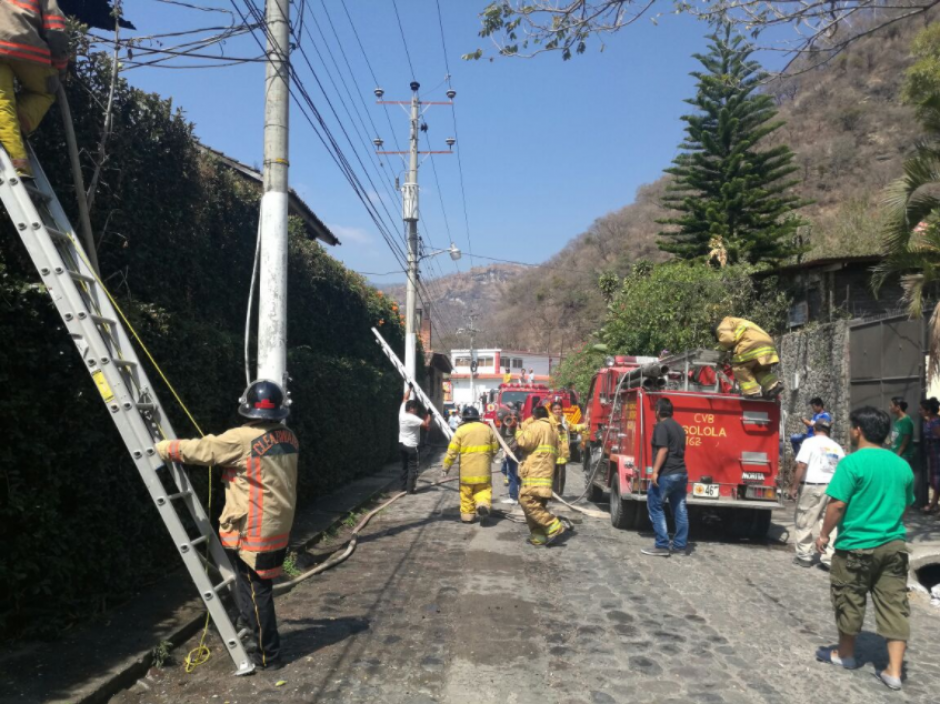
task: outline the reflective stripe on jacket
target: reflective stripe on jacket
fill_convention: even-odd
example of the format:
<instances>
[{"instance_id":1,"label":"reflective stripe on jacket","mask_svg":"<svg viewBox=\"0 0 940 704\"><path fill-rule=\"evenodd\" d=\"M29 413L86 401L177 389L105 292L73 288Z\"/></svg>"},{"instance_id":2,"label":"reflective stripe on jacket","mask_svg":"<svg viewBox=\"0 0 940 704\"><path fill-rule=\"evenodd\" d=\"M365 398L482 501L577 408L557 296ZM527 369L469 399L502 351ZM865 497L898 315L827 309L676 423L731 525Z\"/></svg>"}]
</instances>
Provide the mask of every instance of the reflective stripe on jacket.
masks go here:
<instances>
[{"instance_id":1,"label":"reflective stripe on jacket","mask_svg":"<svg viewBox=\"0 0 940 704\"><path fill-rule=\"evenodd\" d=\"M279 423L251 423L229 430L220 435L209 435L200 439L164 441L157 443L156 449L162 459L189 464L220 466L225 484L225 504L220 519L219 535L224 548L238 551L240 557L263 578L272 578L280 575L287 548L296 506L297 486L298 441L292 431Z\"/></svg>"},{"instance_id":2,"label":"reflective stripe on jacket","mask_svg":"<svg viewBox=\"0 0 940 704\"><path fill-rule=\"evenodd\" d=\"M487 424L480 422L466 422L458 428L450 442L443 463L444 468L449 470L459 456L460 466L460 484L491 484L492 462L500 447L495 431Z\"/></svg>"},{"instance_id":3,"label":"reflective stripe on jacket","mask_svg":"<svg viewBox=\"0 0 940 704\"><path fill-rule=\"evenodd\" d=\"M533 422L516 436L518 447L527 454L518 471L523 491L529 494L546 497L551 497L553 479L558 453L558 435L549 419L540 419Z\"/></svg>"},{"instance_id":4,"label":"reflective stripe on jacket","mask_svg":"<svg viewBox=\"0 0 940 704\"><path fill-rule=\"evenodd\" d=\"M0 58L49 65L63 70L67 65L69 57L69 44L65 18L55 0L0 0Z\"/></svg>"},{"instance_id":5,"label":"reflective stripe on jacket","mask_svg":"<svg viewBox=\"0 0 940 704\"><path fill-rule=\"evenodd\" d=\"M743 319L731 317L726 317L721 322L718 328L718 344L721 349L733 351L732 364L744 364L756 361L760 365L767 366L778 363L779 359L773 338L761 328L753 322Z\"/></svg>"}]
</instances>

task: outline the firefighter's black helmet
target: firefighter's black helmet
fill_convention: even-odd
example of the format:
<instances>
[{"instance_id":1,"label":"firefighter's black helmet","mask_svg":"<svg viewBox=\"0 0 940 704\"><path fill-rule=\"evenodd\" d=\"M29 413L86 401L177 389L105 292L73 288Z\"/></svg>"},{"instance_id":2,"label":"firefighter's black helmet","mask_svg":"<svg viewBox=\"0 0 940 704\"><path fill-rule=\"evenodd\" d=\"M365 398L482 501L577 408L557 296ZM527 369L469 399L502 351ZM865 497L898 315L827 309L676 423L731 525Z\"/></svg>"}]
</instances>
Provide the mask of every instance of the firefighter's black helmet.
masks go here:
<instances>
[{"instance_id":1,"label":"firefighter's black helmet","mask_svg":"<svg viewBox=\"0 0 940 704\"><path fill-rule=\"evenodd\" d=\"M290 408L285 404L284 394L279 385L272 381L263 379L252 382L245 390L239 401L239 414L249 419L276 421L286 419L290 412Z\"/></svg>"},{"instance_id":2,"label":"firefighter's black helmet","mask_svg":"<svg viewBox=\"0 0 940 704\"><path fill-rule=\"evenodd\" d=\"M462 417L463 421L479 421L480 417L479 410L475 406L469 405L463 409L462 413Z\"/></svg>"}]
</instances>

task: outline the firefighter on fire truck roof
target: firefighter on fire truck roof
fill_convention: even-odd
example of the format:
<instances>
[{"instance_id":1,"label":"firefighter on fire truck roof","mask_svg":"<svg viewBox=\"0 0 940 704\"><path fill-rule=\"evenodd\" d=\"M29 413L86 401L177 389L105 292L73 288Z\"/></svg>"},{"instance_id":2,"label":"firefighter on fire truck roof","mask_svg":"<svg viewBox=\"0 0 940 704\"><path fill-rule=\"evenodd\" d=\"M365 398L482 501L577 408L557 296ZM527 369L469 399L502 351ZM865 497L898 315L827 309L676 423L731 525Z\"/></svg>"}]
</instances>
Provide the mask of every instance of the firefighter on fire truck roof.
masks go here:
<instances>
[{"instance_id":1,"label":"firefighter on fire truck roof","mask_svg":"<svg viewBox=\"0 0 940 704\"><path fill-rule=\"evenodd\" d=\"M782 392L782 385L772 367L780 362L774 342L770 335L753 322L740 318L726 317L712 329L719 348L732 353L731 364L734 375L744 396L754 397L762 395L767 398L774 398Z\"/></svg>"},{"instance_id":2,"label":"firefighter on fire truck roof","mask_svg":"<svg viewBox=\"0 0 940 704\"><path fill-rule=\"evenodd\" d=\"M263 668L277 669L281 666L280 649L273 598L273 579L281 573L295 512L297 492L297 470L299 446L296 436L281 422L290 414L281 388L272 381L258 380L249 385L239 401L238 412L250 422L217 435L208 435L200 439L161 441L155 447L162 460L191 464L220 467L225 485L225 504L220 519L219 533L222 545L232 555L236 573L236 601L240 615L238 625L249 629L252 638L245 644L255 664Z\"/></svg>"}]
</instances>

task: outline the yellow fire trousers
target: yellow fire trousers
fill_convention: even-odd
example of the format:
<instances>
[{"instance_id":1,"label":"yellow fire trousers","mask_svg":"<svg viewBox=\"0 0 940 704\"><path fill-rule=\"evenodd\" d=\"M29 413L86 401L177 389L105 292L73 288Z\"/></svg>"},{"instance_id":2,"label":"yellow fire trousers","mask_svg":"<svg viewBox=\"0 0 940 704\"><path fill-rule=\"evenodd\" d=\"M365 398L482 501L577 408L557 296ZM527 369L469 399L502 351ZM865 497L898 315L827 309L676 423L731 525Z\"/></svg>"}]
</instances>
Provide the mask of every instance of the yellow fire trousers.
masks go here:
<instances>
[{"instance_id":1,"label":"yellow fire trousers","mask_svg":"<svg viewBox=\"0 0 940 704\"><path fill-rule=\"evenodd\" d=\"M465 522L473 522L476 518L476 510L478 506L484 506L491 509L492 499L492 483L472 484L466 484L460 483L460 506L461 520Z\"/></svg>"},{"instance_id":2,"label":"yellow fire trousers","mask_svg":"<svg viewBox=\"0 0 940 704\"><path fill-rule=\"evenodd\" d=\"M35 130L55 100L55 94L58 84L58 70L53 67L25 62L9 62L0 62L0 141L9 154L17 170L29 172L24 138ZM18 80L21 86L19 95L15 94L14 78Z\"/></svg>"},{"instance_id":3,"label":"yellow fire trousers","mask_svg":"<svg viewBox=\"0 0 940 704\"><path fill-rule=\"evenodd\" d=\"M548 537L562 529L562 525L558 518L546 509L551 497L538 496L526 491L526 486L520 491L519 502L524 512L531 536L533 542L544 543Z\"/></svg>"},{"instance_id":4,"label":"yellow fire trousers","mask_svg":"<svg viewBox=\"0 0 940 704\"><path fill-rule=\"evenodd\" d=\"M733 374L741 389L741 393L745 396L760 396L762 391L768 391L777 385L779 381L771 366L764 366L755 361L732 364Z\"/></svg>"}]
</instances>

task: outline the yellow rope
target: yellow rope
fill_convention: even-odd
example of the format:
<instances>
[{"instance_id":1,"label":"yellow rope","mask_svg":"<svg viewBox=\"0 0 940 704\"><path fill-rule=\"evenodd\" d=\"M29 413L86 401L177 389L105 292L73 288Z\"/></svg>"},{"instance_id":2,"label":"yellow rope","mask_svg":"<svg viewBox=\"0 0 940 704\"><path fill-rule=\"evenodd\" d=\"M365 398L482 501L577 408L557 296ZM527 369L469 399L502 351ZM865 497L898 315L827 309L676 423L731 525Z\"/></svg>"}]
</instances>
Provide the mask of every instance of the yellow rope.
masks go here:
<instances>
[{"instance_id":1,"label":"yellow rope","mask_svg":"<svg viewBox=\"0 0 940 704\"><path fill-rule=\"evenodd\" d=\"M70 231L68 235L74 249L79 255L95 279L100 289L104 292L126 327L131 334L179 405L202 438L205 434L182 399L157 362L117 302L89 262L83 250L78 244ZM189 652L184 661L185 673L191 673L211 658L211 650L205 643L211 621L210 615L207 610L205 623L198 646ZM207 513L211 516L212 498L212 466L208 466L208 475ZM205 552L207 574L210 555L210 542L207 540ZM164 439L166 434L158 423L157 427Z\"/></svg>"}]
</instances>

